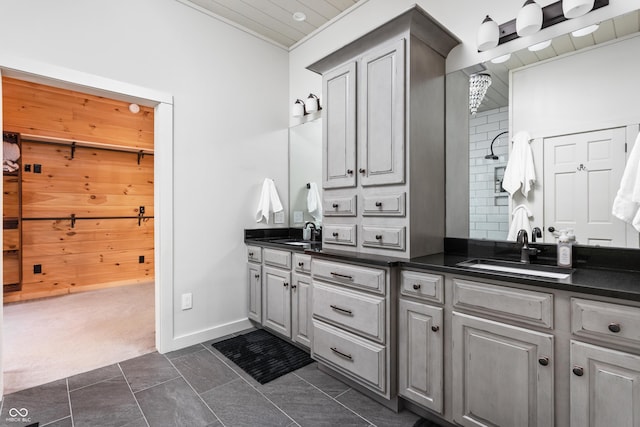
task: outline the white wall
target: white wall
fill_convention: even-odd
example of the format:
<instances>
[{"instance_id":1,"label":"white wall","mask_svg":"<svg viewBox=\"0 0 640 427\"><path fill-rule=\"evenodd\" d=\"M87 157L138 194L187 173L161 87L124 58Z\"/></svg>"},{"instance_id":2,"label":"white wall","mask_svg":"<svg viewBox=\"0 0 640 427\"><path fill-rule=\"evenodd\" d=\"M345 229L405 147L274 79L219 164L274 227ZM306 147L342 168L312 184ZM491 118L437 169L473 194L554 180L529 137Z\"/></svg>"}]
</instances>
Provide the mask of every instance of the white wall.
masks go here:
<instances>
[{"instance_id":1,"label":"white wall","mask_svg":"<svg viewBox=\"0 0 640 427\"><path fill-rule=\"evenodd\" d=\"M243 240L243 229L258 226L253 219L262 181L266 177L274 178L287 212L287 182L288 52L274 46L174 0L99 0L88 2L69 0L3 0L0 5L5 37L0 45L0 56L15 56L173 94L174 111L173 179L174 200L173 319L163 319L173 330L168 350L215 337L243 324L246 318L245 265L246 258ZM185 292L193 292L193 310L183 311L179 309L180 295ZM254 99L264 108L256 111Z\"/></svg>"}]
</instances>

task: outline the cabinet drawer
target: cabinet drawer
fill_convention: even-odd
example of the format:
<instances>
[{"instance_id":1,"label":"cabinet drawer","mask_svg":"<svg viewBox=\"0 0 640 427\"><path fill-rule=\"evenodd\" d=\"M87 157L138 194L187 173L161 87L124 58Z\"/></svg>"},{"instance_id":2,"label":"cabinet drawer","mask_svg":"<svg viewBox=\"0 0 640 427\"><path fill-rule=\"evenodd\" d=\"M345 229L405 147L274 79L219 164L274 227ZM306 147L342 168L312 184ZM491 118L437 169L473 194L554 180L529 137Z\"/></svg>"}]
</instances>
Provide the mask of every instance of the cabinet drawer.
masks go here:
<instances>
[{"instance_id":1,"label":"cabinet drawer","mask_svg":"<svg viewBox=\"0 0 640 427\"><path fill-rule=\"evenodd\" d=\"M339 371L355 377L374 389L386 393L386 360L385 347L374 343L347 332L323 323L317 320L313 320L313 331L312 354L315 358L325 362Z\"/></svg>"},{"instance_id":2,"label":"cabinet drawer","mask_svg":"<svg viewBox=\"0 0 640 427\"><path fill-rule=\"evenodd\" d=\"M20 234L18 229L3 229L3 250L16 250L20 249Z\"/></svg>"},{"instance_id":3,"label":"cabinet drawer","mask_svg":"<svg viewBox=\"0 0 640 427\"><path fill-rule=\"evenodd\" d=\"M247 257L248 261L256 262L258 263L262 262L262 248L258 246L247 246Z\"/></svg>"},{"instance_id":4,"label":"cabinet drawer","mask_svg":"<svg viewBox=\"0 0 640 427\"><path fill-rule=\"evenodd\" d=\"M405 192L395 194L363 196L363 216L405 216Z\"/></svg>"},{"instance_id":5,"label":"cabinet drawer","mask_svg":"<svg viewBox=\"0 0 640 427\"><path fill-rule=\"evenodd\" d=\"M443 281L443 276L419 272L405 270L401 272L401 295L411 296L423 300L435 302L440 304L444 303Z\"/></svg>"},{"instance_id":6,"label":"cabinet drawer","mask_svg":"<svg viewBox=\"0 0 640 427\"><path fill-rule=\"evenodd\" d=\"M553 295L545 293L518 289L509 287L476 282L455 278L453 278L453 305L457 308L463 308L468 310L538 326L546 328L553 328Z\"/></svg>"},{"instance_id":7,"label":"cabinet drawer","mask_svg":"<svg viewBox=\"0 0 640 427\"><path fill-rule=\"evenodd\" d=\"M351 246L356 246L356 225L324 225L323 230L323 243L344 245Z\"/></svg>"},{"instance_id":8,"label":"cabinet drawer","mask_svg":"<svg viewBox=\"0 0 640 427\"><path fill-rule=\"evenodd\" d=\"M313 316L342 327L383 344L385 343L385 301L384 297L378 297L325 284L314 282L313 287Z\"/></svg>"},{"instance_id":9,"label":"cabinet drawer","mask_svg":"<svg viewBox=\"0 0 640 427\"><path fill-rule=\"evenodd\" d=\"M364 289L373 292L381 294L385 294L385 270L342 263L316 259L312 259L312 274L314 278L333 282L356 288Z\"/></svg>"},{"instance_id":10,"label":"cabinet drawer","mask_svg":"<svg viewBox=\"0 0 640 427\"><path fill-rule=\"evenodd\" d=\"M384 248L386 249L405 250L405 227L388 227L366 226L362 226L362 246L369 247Z\"/></svg>"},{"instance_id":11,"label":"cabinet drawer","mask_svg":"<svg viewBox=\"0 0 640 427\"><path fill-rule=\"evenodd\" d=\"M609 341L614 340L617 342L623 341L624 343L639 347L640 345L640 308L611 303L572 298L571 303L571 317L572 333L579 336L603 339Z\"/></svg>"},{"instance_id":12,"label":"cabinet drawer","mask_svg":"<svg viewBox=\"0 0 640 427\"><path fill-rule=\"evenodd\" d=\"M296 272L310 274L311 270L311 256L303 254L297 254L297 253L293 255L293 264Z\"/></svg>"},{"instance_id":13,"label":"cabinet drawer","mask_svg":"<svg viewBox=\"0 0 640 427\"><path fill-rule=\"evenodd\" d=\"M265 264L269 265L283 268L287 269L291 269L291 252L267 248L263 248L263 259Z\"/></svg>"},{"instance_id":14,"label":"cabinet drawer","mask_svg":"<svg viewBox=\"0 0 640 427\"><path fill-rule=\"evenodd\" d=\"M324 197L324 209L323 211L325 216L356 216L357 209L356 200L356 195L349 197Z\"/></svg>"}]
</instances>

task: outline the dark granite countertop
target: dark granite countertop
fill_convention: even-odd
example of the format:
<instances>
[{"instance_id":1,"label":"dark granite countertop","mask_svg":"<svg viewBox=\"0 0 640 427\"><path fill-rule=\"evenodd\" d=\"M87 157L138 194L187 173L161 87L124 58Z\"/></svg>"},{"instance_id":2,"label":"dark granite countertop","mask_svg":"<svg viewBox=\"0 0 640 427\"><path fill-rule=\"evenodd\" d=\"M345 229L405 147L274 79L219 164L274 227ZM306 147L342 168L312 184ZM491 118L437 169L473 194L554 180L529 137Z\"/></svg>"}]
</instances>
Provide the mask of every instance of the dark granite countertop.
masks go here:
<instances>
[{"instance_id":1,"label":"dark granite countertop","mask_svg":"<svg viewBox=\"0 0 640 427\"><path fill-rule=\"evenodd\" d=\"M574 292L631 300L640 301L640 250L618 249L574 248L574 268L566 270L572 274L568 279L559 279L495 271L480 270L457 265L473 258L484 258L517 261L518 253L513 243L505 242L475 241L468 239L445 239L445 252L409 259L352 252L322 249L317 243L315 248L306 248L279 243L272 241L287 238L302 238L288 232L297 229L280 229L281 231L269 236L249 234L245 230L245 243L306 253L317 257L339 261L363 263L384 267L391 267L395 266L475 277L479 279L495 280ZM541 251L540 259L533 262L542 265L553 265L555 258L555 245L538 245Z\"/></svg>"}]
</instances>

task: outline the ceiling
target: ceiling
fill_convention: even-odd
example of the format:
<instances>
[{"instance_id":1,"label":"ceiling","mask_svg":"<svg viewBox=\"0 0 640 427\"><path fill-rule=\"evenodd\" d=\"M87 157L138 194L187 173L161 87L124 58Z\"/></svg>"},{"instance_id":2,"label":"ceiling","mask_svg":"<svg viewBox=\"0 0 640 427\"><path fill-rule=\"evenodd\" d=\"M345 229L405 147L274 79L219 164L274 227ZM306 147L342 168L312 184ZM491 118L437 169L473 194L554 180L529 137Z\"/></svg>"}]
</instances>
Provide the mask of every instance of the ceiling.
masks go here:
<instances>
[{"instance_id":1,"label":"ceiling","mask_svg":"<svg viewBox=\"0 0 640 427\"><path fill-rule=\"evenodd\" d=\"M364 0L178 0L183 3L198 6L199 9L222 18L227 22L244 30L248 30L275 44L288 49L302 39L359 2ZM293 19L293 13L302 12L307 18L303 21L297 21Z\"/></svg>"},{"instance_id":2,"label":"ceiling","mask_svg":"<svg viewBox=\"0 0 640 427\"><path fill-rule=\"evenodd\" d=\"M508 105L509 87L509 71L537 62L565 54L639 32L640 28L640 9L600 23L598 30L589 35L581 37L574 37L568 34L553 38L551 46L536 52L532 52L527 49L523 49L512 54L509 60L501 64L485 63L484 65L492 76L492 83L487 92L478 111L490 110Z\"/></svg>"}]
</instances>

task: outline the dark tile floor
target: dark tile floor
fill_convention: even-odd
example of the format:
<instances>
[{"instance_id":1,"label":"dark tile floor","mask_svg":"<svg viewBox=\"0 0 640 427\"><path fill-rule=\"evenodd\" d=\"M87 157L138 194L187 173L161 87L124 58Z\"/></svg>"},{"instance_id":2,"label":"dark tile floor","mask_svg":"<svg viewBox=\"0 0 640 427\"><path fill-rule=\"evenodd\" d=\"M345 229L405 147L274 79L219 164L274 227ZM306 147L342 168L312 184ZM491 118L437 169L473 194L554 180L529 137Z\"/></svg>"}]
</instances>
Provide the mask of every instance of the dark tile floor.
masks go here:
<instances>
[{"instance_id":1,"label":"dark tile floor","mask_svg":"<svg viewBox=\"0 0 640 427\"><path fill-rule=\"evenodd\" d=\"M203 426L412 426L420 417L407 411L396 414L330 376L320 371L314 363L266 384L261 385L212 347L210 341L163 355L156 352L92 371L5 396L3 400L0 416L0 426L26 426L39 422L40 426L63 427L75 427L124 426L128 427L163 426L195 427Z\"/></svg>"}]
</instances>

